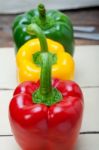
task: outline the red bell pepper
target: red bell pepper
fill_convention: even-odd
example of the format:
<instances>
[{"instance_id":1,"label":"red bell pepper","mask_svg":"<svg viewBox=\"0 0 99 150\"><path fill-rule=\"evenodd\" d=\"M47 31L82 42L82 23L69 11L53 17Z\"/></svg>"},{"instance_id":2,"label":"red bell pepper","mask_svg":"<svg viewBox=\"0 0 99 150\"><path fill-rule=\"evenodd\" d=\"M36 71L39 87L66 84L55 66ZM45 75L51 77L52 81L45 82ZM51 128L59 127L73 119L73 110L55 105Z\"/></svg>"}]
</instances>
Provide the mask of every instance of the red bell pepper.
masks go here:
<instances>
[{"instance_id":1,"label":"red bell pepper","mask_svg":"<svg viewBox=\"0 0 99 150\"><path fill-rule=\"evenodd\" d=\"M51 81L51 74L52 62L53 56L47 52L45 52L40 54L39 59L39 63L38 63L41 67L41 72L40 81L36 82L28 81L22 83L15 89L12 100L11 101L9 107L9 118L13 134L14 134L16 140L22 149L23 150L73 150L78 136L81 125L82 120L83 108L83 95L81 90L79 86L73 81L64 81L57 79L52 79Z\"/></svg>"}]
</instances>

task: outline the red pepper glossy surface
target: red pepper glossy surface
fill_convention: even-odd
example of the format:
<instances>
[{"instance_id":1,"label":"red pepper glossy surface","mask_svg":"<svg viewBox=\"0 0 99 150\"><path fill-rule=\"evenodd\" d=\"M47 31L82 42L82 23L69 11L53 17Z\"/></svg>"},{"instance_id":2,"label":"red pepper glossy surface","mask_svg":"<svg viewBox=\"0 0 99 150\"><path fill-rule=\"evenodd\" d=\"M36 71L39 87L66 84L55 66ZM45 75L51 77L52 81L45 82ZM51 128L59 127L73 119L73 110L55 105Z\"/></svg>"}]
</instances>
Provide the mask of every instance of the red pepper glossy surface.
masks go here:
<instances>
[{"instance_id":1,"label":"red pepper glossy surface","mask_svg":"<svg viewBox=\"0 0 99 150\"><path fill-rule=\"evenodd\" d=\"M81 125L82 120L83 108L83 96L80 88L75 82L71 81L63 81L56 79L55 78L52 82L53 87L57 88L61 93L62 95L62 99L57 103L50 106L46 106L45 104L37 104L33 102L32 95L35 90L39 88L39 82L35 83L29 81L22 83L15 89L14 94L9 106L9 117L12 130L17 142L18 142L22 150L73 150L74 148L75 143L77 139Z\"/></svg>"}]
</instances>

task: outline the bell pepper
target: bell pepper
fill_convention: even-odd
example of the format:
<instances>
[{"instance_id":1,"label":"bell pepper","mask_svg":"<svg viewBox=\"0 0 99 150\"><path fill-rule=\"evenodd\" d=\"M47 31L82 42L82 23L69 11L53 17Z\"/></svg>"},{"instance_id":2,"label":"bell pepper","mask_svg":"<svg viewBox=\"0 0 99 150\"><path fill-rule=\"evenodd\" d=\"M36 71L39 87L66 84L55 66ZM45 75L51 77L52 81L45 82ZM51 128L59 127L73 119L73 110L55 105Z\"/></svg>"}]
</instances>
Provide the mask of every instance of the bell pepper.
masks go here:
<instances>
[{"instance_id":1,"label":"bell pepper","mask_svg":"<svg viewBox=\"0 0 99 150\"><path fill-rule=\"evenodd\" d=\"M15 43L16 47L16 53L20 47L29 40L32 39L36 38L36 35L29 35L26 31L26 26L32 23L36 23L43 31L47 38L48 38L61 43L64 47L65 50L72 55L73 55L74 51L74 42L73 31L73 27L71 22L68 16L58 11L54 10L50 10L46 11L44 5L42 4L41 3L38 7L38 9L34 9L27 12L23 14L17 16L13 22L12 27L13 39Z\"/></svg>"},{"instance_id":2,"label":"bell pepper","mask_svg":"<svg viewBox=\"0 0 99 150\"><path fill-rule=\"evenodd\" d=\"M65 52L63 46L59 43L56 42L49 39L46 40L46 38L42 31L37 25L38 24L32 24L28 26L27 27L27 32L30 34L36 34L39 39L34 39L30 40L23 45L19 50L16 56L16 59L18 71L18 78L19 82L21 82L29 80L34 81L38 81L40 77L40 66L39 66L36 64L35 64L37 56L39 55L39 53L47 52L49 49L49 53L54 56L53 57L55 62L52 68L52 75L54 78L58 78L64 80L69 79L73 79L74 77L74 61L72 57L69 53Z\"/></svg>"},{"instance_id":3,"label":"bell pepper","mask_svg":"<svg viewBox=\"0 0 99 150\"><path fill-rule=\"evenodd\" d=\"M9 108L9 118L12 130L13 133L17 142L23 150L73 150L78 136L81 125L82 120L83 108L83 95L81 90L79 86L73 81L67 80L69 81L64 81L59 79L55 79L51 80L51 69L54 62L54 57L47 52L42 52L39 56L36 63L41 67L41 72L40 81L35 82L31 81L26 81L22 83L14 90L13 97L10 103Z\"/></svg>"}]
</instances>

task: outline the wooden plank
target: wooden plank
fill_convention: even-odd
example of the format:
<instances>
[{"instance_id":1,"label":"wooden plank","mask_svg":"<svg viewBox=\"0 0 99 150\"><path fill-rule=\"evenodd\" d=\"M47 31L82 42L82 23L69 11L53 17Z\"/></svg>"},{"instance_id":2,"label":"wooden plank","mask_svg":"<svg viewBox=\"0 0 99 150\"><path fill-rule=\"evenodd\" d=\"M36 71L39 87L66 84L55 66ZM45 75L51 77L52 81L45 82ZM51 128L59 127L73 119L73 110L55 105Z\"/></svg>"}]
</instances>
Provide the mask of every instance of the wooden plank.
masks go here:
<instances>
[{"instance_id":1,"label":"wooden plank","mask_svg":"<svg viewBox=\"0 0 99 150\"><path fill-rule=\"evenodd\" d=\"M98 150L99 148L99 134L88 134L90 135L87 134L85 135L80 135L78 141L77 145L75 150Z\"/></svg>"},{"instance_id":2,"label":"wooden plank","mask_svg":"<svg viewBox=\"0 0 99 150\"><path fill-rule=\"evenodd\" d=\"M99 64L98 66L99 62L99 46L77 46L76 49L74 57L75 63L75 69L76 67L75 74L75 81L79 83L81 87L82 85L82 87L89 86L99 86Z\"/></svg>"},{"instance_id":3,"label":"wooden plank","mask_svg":"<svg viewBox=\"0 0 99 150\"><path fill-rule=\"evenodd\" d=\"M99 131L99 117L96 115L99 114L99 88L87 88L89 89L85 88L87 89L82 89L84 93L84 101L85 105L83 119L81 130L81 132L94 131ZM11 132L8 116L8 108L10 100L11 100L13 91L5 91L1 90L0 93L1 97L0 100L1 98L0 105L0 117L1 115L0 120L1 120L0 123L0 135L5 135L12 134Z\"/></svg>"},{"instance_id":4,"label":"wooden plank","mask_svg":"<svg viewBox=\"0 0 99 150\"><path fill-rule=\"evenodd\" d=\"M99 114L99 88L85 88L87 89L82 89L82 90L84 94L84 109L83 120L81 129L82 133L84 130L84 132L89 131L99 131L99 117L96 115Z\"/></svg>"},{"instance_id":5,"label":"wooden plank","mask_svg":"<svg viewBox=\"0 0 99 150\"><path fill-rule=\"evenodd\" d=\"M0 90L0 98L1 96L0 100L1 98L0 103L0 116L2 117L0 117L2 121L0 121L0 135L13 134L11 132L8 116L8 109L9 103L12 97L12 93L14 92L10 91L4 91Z\"/></svg>"},{"instance_id":6,"label":"wooden plank","mask_svg":"<svg viewBox=\"0 0 99 150\"><path fill-rule=\"evenodd\" d=\"M79 135L78 142L77 142L75 150L98 150L99 148L99 134L91 134L87 135ZM18 145L15 141L14 137L0 137L0 150L8 150L6 149L13 150L20 150L19 146Z\"/></svg>"},{"instance_id":7,"label":"wooden plank","mask_svg":"<svg viewBox=\"0 0 99 150\"><path fill-rule=\"evenodd\" d=\"M0 88L13 88L17 85L16 70L16 63L14 50L12 47L11 49L7 48L1 48L0 51L0 67L1 65L0 70L1 68L0 75L0 80L1 78L0 83Z\"/></svg>"},{"instance_id":8,"label":"wooden plank","mask_svg":"<svg viewBox=\"0 0 99 150\"><path fill-rule=\"evenodd\" d=\"M72 21L73 25L76 26L74 25L83 26L94 26L96 28L95 32L99 32L99 18L98 20L99 12L98 7L94 8L86 9L73 10L69 11L64 10L63 13L69 16ZM11 47L15 44L14 43L12 39L12 33L11 29L12 23L14 19L18 14L11 14L13 15L8 14L4 15L0 14L0 46L3 47ZM99 45L99 41L92 40L76 39L75 40L75 44L78 45L89 45L87 44L92 45L92 44L95 45Z\"/></svg>"},{"instance_id":9,"label":"wooden plank","mask_svg":"<svg viewBox=\"0 0 99 150\"><path fill-rule=\"evenodd\" d=\"M77 46L75 52L74 58L75 62L75 69L76 67L75 74L75 81L79 83L81 87L92 86L99 86L99 76L98 78L99 72L99 67L98 63L99 55L99 46ZM3 79L1 80L0 81L0 88L9 88L13 89L18 83L17 84L16 69L15 56L14 49L12 48L1 48L0 51L0 65L2 66L1 69L0 75L0 79Z\"/></svg>"},{"instance_id":10,"label":"wooden plank","mask_svg":"<svg viewBox=\"0 0 99 150\"><path fill-rule=\"evenodd\" d=\"M0 150L21 150L15 140L14 137L6 136L4 137L0 137Z\"/></svg>"}]
</instances>

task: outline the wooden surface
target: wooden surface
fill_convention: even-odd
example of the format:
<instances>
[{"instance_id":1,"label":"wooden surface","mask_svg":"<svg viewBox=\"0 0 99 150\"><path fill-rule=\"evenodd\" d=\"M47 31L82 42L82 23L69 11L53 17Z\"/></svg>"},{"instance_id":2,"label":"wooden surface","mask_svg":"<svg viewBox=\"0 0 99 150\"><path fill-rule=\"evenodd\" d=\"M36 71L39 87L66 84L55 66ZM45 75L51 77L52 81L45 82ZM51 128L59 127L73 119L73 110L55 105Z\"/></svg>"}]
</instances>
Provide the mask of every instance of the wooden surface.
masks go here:
<instances>
[{"instance_id":1,"label":"wooden surface","mask_svg":"<svg viewBox=\"0 0 99 150\"><path fill-rule=\"evenodd\" d=\"M94 26L96 27L96 31L94 32L99 32L99 12L98 8L92 8L90 9L85 9L68 11L64 11L64 13L68 15L71 18L73 25L77 25L80 26L78 25L90 26ZM13 46L12 36L11 29L11 24L16 15L12 15L8 14L10 15L0 15L0 47L9 47ZM99 42L99 41L90 40L76 39L75 40L76 45L88 45L92 44L90 45L97 44L98 46Z\"/></svg>"},{"instance_id":2,"label":"wooden surface","mask_svg":"<svg viewBox=\"0 0 99 150\"><path fill-rule=\"evenodd\" d=\"M75 80L81 87L84 94L84 98L85 104L84 112L83 121L80 133L77 144L75 150L98 150L99 148L99 117L96 115L99 114L99 64L98 66L99 60L99 46L87 46L90 45L99 45L99 41L76 39L75 41L76 45L88 45L86 46L76 46L75 54L74 57L76 65ZM12 97L13 90L16 86L18 84L16 76L16 70L15 57L14 48L0 48L0 64L1 68L0 79L0 98L1 96L0 105L0 114L1 118L0 125L0 150L18 150L20 149L15 141L10 128L8 117L8 107L10 100ZM72 11L63 11L68 15L69 15L72 20L74 26L75 25L93 26L97 27L95 32L99 32L99 14L98 8L93 9ZM16 15L0 15L0 47L12 47L13 45L11 30L11 24Z\"/></svg>"},{"instance_id":3,"label":"wooden surface","mask_svg":"<svg viewBox=\"0 0 99 150\"><path fill-rule=\"evenodd\" d=\"M86 45L88 46L76 46L75 51L74 59L76 64L75 79L76 82L81 86L84 96L84 110L82 126L81 128L79 137L76 146L75 150L98 150L99 148L99 117L97 116L99 113L99 64L98 66L99 58L99 45L91 46ZM0 48L0 65L4 67L1 67L0 79L0 117L0 146L0 150L20 150L20 149L15 141L14 137L12 135L8 117L8 109L10 101L12 97L13 92L14 88L18 85L16 74L17 74L16 69L14 48ZM89 61L88 60L88 56L90 56Z\"/></svg>"},{"instance_id":4,"label":"wooden surface","mask_svg":"<svg viewBox=\"0 0 99 150\"><path fill-rule=\"evenodd\" d=\"M96 46L91 46L85 45L87 46L76 46L75 51L74 57L75 61L75 67L76 65L75 72L75 79L82 88L93 87L99 86L99 64L98 66L99 60L99 46L95 45ZM0 66L3 66L0 69L0 79L3 79L1 80L0 81L0 89L14 89L17 85L16 68L15 52L14 48L1 48L0 51ZM7 69L4 69L5 68Z\"/></svg>"}]
</instances>

